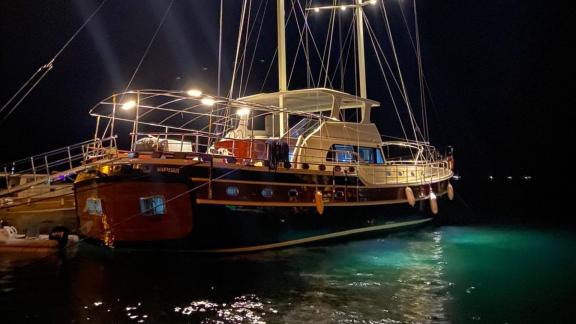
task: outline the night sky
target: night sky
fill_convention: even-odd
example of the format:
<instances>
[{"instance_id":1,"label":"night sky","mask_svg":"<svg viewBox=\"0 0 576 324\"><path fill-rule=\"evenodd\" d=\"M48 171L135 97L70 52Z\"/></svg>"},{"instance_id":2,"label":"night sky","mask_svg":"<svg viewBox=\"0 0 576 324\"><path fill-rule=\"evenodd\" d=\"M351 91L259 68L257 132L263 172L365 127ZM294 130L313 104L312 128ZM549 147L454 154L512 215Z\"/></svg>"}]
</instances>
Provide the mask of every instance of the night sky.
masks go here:
<instances>
[{"instance_id":1,"label":"night sky","mask_svg":"<svg viewBox=\"0 0 576 324\"><path fill-rule=\"evenodd\" d=\"M558 120L566 119L567 103L561 103L559 98L567 70L559 56L567 44L566 29L557 15L561 10L547 2L533 0L475 1L418 1L421 42L425 72L434 103L429 109L431 141L442 148L449 144L454 146L458 170L463 176L514 175L538 175L543 162L552 162L558 155L547 142L556 138L573 138L573 128L563 129ZM94 121L87 113L91 107L114 92L123 90L150 40L169 2L165 0L110 0L85 30L81 32L56 62L54 68L14 113L0 125L1 146L0 163L85 140L92 136ZM209 93L216 93L219 1L177 0L131 87L185 90L192 86L199 87ZM4 104L38 68L49 61L100 2L89 0L59 1L25 1L5 0L0 3L1 73L0 104ZM241 1L225 0L223 89L228 89L239 18ZM262 50L257 53L252 85L247 93L259 92L261 81L270 62L275 44L274 15L275 1L269 0ZM372 114L383 134L391 133L385 129L393 123L391 109L380 91L380 81L371 76L369 82L369 97L382 101L384 105ZM399 13L396 0L386 0L392 16ZM277 81L273 76L264 90L273 92ZM410 8L410 2L403 0L402 4ZM291 88L302 88L296 84Z\"/></svg>"}]
</instances>

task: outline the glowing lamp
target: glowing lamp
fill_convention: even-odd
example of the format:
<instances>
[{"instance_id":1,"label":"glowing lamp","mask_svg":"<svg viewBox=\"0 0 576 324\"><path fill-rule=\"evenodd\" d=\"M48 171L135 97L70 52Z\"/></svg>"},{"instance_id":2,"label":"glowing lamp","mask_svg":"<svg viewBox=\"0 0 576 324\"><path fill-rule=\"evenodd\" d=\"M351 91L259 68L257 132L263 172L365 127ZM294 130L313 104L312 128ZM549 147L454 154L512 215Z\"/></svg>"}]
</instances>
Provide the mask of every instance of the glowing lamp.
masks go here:
<instances>
[{"instance_id":1,"label":"glowing lamp","mask_svg":"<svg viewBox=\"0 0 576 324\"><path fill-rule=\"evenodd\" d=\"M200 97L202 95L202 91L197 89L192 89L187 91L188 96L198 98L196 97Z\"/></svg>"},{"instance_id":2,"label":"glowing lamp","mask_svg":"<svg viewBox=\"0 0 576 324\"><path fill-rule=\"evenodd\" d=\"M133 109L136 105L136 102L133 100L131 100L126 102L120 107L124 110L129 110Z\"/></svg>"},{"instance_id":3,"label":"glowing lamp","mask_svg":"<svg viewBox=\"0 0 576 324\"><path fill-rule=\"evenodd\" d=\"M215 104L215 100L211 98L204 98L200 100L203 105L209 106L213 106Z\"/></svg>"}]
</instances>

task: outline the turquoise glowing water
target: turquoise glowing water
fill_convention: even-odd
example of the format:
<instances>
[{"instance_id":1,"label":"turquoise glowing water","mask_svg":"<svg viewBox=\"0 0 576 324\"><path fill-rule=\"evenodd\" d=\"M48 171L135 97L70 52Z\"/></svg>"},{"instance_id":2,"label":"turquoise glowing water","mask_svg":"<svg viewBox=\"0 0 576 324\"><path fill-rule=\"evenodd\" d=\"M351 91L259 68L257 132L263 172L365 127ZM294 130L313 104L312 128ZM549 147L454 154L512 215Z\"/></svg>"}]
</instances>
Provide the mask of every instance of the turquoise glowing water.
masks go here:
<instances>
[{"instance_id":1,"label":"turquoise glowing water","mask_svg":"<svg viewBox=\"0 0 576 324\"><path fill-rule=\"evenodd\" d=\"M529 323L576 323L576 233L572 231L522 228L511 226L477 226L473 227L430 227L410 232L391 234L381 238L228 257L201 257L191 254L109 252L85 245L64 259L53 257L32 263L32 258L0 254L0 322L29 322L186 323L190 322L223 323L287 322L292 323Z\"/></svg>"}]
</instances>

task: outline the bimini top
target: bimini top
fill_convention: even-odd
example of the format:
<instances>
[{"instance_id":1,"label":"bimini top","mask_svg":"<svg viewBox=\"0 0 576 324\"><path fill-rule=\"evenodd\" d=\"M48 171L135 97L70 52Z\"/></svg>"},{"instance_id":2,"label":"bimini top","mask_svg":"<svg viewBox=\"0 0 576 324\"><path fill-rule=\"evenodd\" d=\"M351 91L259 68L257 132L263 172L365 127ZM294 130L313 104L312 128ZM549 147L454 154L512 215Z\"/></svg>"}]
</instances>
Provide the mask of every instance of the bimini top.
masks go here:
<instances>
[{"instance_id":1,"label":"bimini top","mask_svg":"<svg viewBox=\"0 0 576 324\"><path fill-rule=\"evenodd\" d=\"M335 105L340 109L358 108L365 107L377 107L381 104L376 101L359 97L346 93L326 88L314 88L310 89L291 90L283 92L265 93L261 93L237 99L246 102L260 104L266 106L280 107L280 96L284 97L284 108L289 111L308 112L317 112L333 110Z\"/></svg>"}]
</instances>

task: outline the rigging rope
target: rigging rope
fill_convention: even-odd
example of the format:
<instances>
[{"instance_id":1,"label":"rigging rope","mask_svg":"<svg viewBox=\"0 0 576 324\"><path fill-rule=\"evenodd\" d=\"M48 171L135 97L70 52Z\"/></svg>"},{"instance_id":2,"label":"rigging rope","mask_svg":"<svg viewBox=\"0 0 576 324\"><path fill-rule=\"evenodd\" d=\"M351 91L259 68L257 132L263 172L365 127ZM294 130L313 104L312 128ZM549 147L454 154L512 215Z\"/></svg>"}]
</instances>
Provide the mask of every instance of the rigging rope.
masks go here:
<instances>
[{"instance_id":1,"label":"rigging rope","mask_svg":"<svg viewBox=\"0 0 576 324\"><path fill-rule=\"evenodd\" d=\"M422 62L421 55L420 43L419 30L417 10L416 4L416 0L413 1L414 18L416 39L417 51L418 68L419 76L419 83L421 104L422 116L422 120L424 131L423 138L424 136L424 141L428 141L428 125L426 115L426 102L423 83L424 75Z\"/></svg>"},{"instance_id":2,"label":"rigging rope","mask_svg":"<svg viewBox=\"0 0 576 324\"><path fill-rule=\"evenodd\" d=\"M219 27L219 34L218 55L218 70L217 91L217 95L221 97L221 79L222 47L222 42L223 20L223 0L220 0L220 6Z\"/></svg>"},{"instance_id":3,"label":"rigging rope","mask_svg":"<svg viewBox=\"0 0 576 324\"><path fill-rule=\"evenodd\" d=\"M304 17L304 23L301 29L299 21L295 15L295 20L299 35L299 40L298 45L291 68L290 73L288 79L288 84L290 84L296 65L300 48L303 47L303 50L306 64L307 80L307 87L309 88L311 83L316 87L316 82L311 74L310 61L307 42L308 40L307 35L308 35L305 31L305 26L307 23L308 13L306 12ZM291 14L295 11L294 0L292 2ZM302 39L304 35L305 40Z\"/></svg>"},{"instance_id":4,"label":"rigging rope","mask_svg":"<svg viewBox=\"0 0 576 324\"><path fill-rule=\"evenodd\" d=\"M246 58L247 50L247 46L249 42L252 29L250 26L251 19L251 15L252 1L248 0L248 15L246 21L246 28L248 31L245 35L245 37L243 49L241 59L240 75L240 77L238 89L238 97L241 97L243 81L244 73L244 67ZM261 6L261 1L260 4Z\"/></svg>"},{"instance_id":5,"label":"rigging rope","mask_svg":"<svg viewBox=\"0 0 576 324\"><path fill-rule=\"evenodd\" d=\"M264 18L267 9L268 1L266 1L262 15L262 19L260 21L260 25L258 29L258 33L256 39L254 48L250 62L245 83L245 86L240 96L245 96L248 86L254 61L259 43L260 38L263 25L265 19ZM256 14L255 21L258 19L260 10L260 5ZM260 4L261 5L262 1Z\"/></svg>"},{"instance_id":6,"label":"rigging rope","mask_svg":"<svg viewBox=\"0 0 576 324\"><path fill-rule=\"evenodd\" d=\"M380 57L376 48L376 44L378 44L375 40L376 36L367 18L366 21L365 19L368 32L369 37L372 45L375 51L376 57L388 91L390 93L390 97L401 127L403 133L405 137L404 139L408 141L408 136L406 131L397 105L387 77L381 62ZM383 60L386 60L385 56ZM395 77L392 75L393 79Z\"/></svg>"},{"instance_id":7,"label":"rigging rope","mask_svg":"<svg viewBox=\"0 0 576 324\"><path fill-rule=\"evenodd\" d=\"M417 128L416 124L411 108L410 102L403 78L397 53L395 47L390 25L386 9L384 2L383 1L381 7L383 15L385 22L386 29L390 42L396 65L399 76L401 86L404 93L405 101L412 126L413 131L415 140L418 140L417 133Z\"/></svg>"},{"instance_id":8,"label":"rigging rope","mask_svg":"<svg viewBox=\"0 0 576 324\"><path fill-rule=\"evenodd\" d=\"M49 62L39 68L20 88L0 109L0 113L3 111L19 96L41 71L44 71L40 76L24 94L20 98L2 119L2 122L6 120L16 109L28 95L39 83L53 67L56 60L86 26L99 11L104 5L109 0L103 0L98 6L68 40Z\"/></svg>"},{"instance_id":9,"label":"rigging rope","mask_svg":"<svg viewBox=\"0 0 576 324\"><path fill-rule=\"evenodd\" d=\"M169 12L175 0L171 0L171 1L167 7L162 18L153 35L145 51L133 73L126 87L125 88L124 93L129 89L134 79L145 59L155 40L168 15Z\"/></svg>"}]
</instances>

